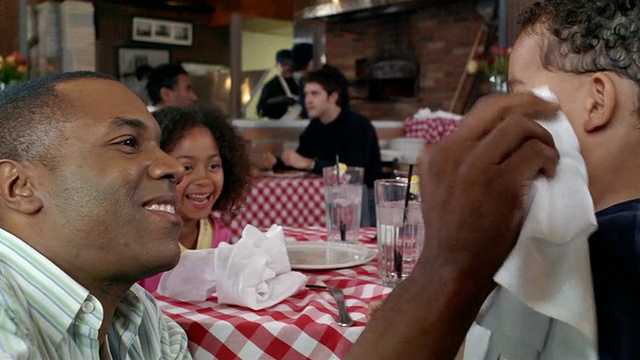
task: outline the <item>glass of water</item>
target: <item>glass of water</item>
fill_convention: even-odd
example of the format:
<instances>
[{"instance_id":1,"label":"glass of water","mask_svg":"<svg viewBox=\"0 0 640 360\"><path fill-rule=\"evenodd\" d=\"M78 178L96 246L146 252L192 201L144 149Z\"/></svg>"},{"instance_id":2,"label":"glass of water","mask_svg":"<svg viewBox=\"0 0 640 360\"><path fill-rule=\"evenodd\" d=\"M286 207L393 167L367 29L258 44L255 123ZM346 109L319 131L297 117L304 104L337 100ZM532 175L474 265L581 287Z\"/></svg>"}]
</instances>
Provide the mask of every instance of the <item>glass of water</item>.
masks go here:
<instances>
[{"instance_id":1,"label":"glass of water","mask_svg":"<svg viewBox=\"0 0 640 360\"><path fill-rule=\"evenodd\" d=\"M361 216L364 169L360 167L331 166L323 169L324 188L325 192L326 218L326 225L328 232L328 240L352 243L358 243Z\"/></svg>"},{"instance_id":2,"label":"glass of water","mask_svg":"<svg viewBox=\"0 0 640 360\"><path fill-rule=\"evenodd\" d=\"M408 183L407 179L400 178L398 179L386 179L376 180L374 184L377 222L379 271L383 285L393 287L408 276L413 270L423 246L424 236L424 227L421 209L421 202L416 179L411 183L408 200L405 201Z\"/></svg>"}]
</instances>

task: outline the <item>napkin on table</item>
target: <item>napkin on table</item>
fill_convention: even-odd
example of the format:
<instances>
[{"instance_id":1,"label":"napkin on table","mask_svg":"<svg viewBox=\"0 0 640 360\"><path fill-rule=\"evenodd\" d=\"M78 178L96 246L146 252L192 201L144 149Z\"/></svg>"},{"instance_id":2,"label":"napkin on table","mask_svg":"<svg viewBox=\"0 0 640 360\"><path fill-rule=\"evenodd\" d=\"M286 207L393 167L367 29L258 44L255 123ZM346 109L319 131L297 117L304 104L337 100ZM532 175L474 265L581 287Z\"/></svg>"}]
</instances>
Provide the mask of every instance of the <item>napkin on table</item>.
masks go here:
<instances>
[{"instance_id":1,"label":"napkin on table","mask_svg":"<svg viewBox=\"0 0 640 360\"><path fill-rule=\"evenodd\" d=\"M487 299L467 335L464 359L597 359L597 331L588 242L588 237L597 227L592 200L588 190L588 180L584 161L580 155L578 141L569 121L560 111L554 119L538 122L551 133L560 155L556 176L551 179L540 177L533 182L530 207L515 247L494 277L499 286ZM558 101L546 86L533 90L539 97L552 101Z\"/></svg>"},{"instance_id":2,"label":"napkin on table","mask_svg":"<svg viewBox=\"0 0 640 360\"><path fill-rule=\"evenodd\" d=\"M304 274L292 271L286 249L283 231L281 226L274 225L265 233L248 224L243 230L241 239L235 244L222 243L215 249L191 250L183 252L177 267L163 274L157 292L163 295L189 301L202 301L217 292L218 303L244 306L256 310L267 308L299 292L304 288L307 278Z\"/></svg>"}]
</instances>

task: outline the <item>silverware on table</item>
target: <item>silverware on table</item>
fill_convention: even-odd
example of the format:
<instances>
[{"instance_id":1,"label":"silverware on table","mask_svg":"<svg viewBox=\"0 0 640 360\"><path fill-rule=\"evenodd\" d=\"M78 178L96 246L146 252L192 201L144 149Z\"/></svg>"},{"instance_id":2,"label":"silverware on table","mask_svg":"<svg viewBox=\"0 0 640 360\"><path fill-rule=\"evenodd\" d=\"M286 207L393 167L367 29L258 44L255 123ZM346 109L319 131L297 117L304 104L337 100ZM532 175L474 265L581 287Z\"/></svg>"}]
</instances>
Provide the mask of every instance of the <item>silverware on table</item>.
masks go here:
<instances>
[{"instance_id":1,"label":"silverware on table","mask_svg":"<svg viewBox=\"0 0 640 360\"><path fill-rule=\"evenodd\" d=\"M341 289L335 287L319 285L313 285L307 284L306 287L312 289L329 290L332 294L336 302L338 310L338 317L337 321L338 325L344 327L348 327L354 324L354 320L350 316L346 308L345 303L344 295Z\"/></svg>"}]
</instances>

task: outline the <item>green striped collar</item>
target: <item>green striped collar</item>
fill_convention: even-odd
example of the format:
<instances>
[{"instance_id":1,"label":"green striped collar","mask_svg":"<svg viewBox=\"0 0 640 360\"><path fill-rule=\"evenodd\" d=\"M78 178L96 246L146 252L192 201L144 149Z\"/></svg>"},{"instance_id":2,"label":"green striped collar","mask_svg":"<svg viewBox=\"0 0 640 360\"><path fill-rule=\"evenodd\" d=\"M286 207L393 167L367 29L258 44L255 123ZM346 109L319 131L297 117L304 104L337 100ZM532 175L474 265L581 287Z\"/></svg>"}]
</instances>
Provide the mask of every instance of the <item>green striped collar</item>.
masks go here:
<instances>
[{"instance_id":1,"label":"green striped collar","mask_svg":"<svg viewBox=\"0 0 640 360\"><path fill-rule=\"evenodd\" d=\"M57 343L68 331L84 302L89 300L89 291L82 286L64 272L52 262L26 243L10 233L0 228L0 262L5 264L4 270L0 266L0 271L11 271L11 278L15 279L23 294L27 304L32 311L34 322L50 336ZM103 315L101 306L98 306L95 312L96 316L91 323L101 325ZM92 297L95 303L100 303ZM1 274L5 276L9 274Z\"/></svg>"}]
</instances>

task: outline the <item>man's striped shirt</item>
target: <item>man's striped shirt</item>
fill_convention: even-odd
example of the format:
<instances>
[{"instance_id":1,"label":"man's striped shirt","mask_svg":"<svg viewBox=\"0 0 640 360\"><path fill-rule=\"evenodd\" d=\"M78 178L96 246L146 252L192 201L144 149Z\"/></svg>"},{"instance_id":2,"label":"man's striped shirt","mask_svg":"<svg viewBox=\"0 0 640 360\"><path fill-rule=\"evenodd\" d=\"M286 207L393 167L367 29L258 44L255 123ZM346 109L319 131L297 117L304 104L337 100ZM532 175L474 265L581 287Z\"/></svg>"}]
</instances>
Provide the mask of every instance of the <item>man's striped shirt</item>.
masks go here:
<instances>
[{"instance_id":1,"label":"man's striped shirt","mask_svg":"<svg viewBox=\"0 0 640 360\"><path fill-rule=\"evenodd\" d=\"M99 359L98 331L103 320L103 308L97 299L48 259L14 235L0 229L0 359ZM185 333L176 323L162 314L152 296L138 285L134 285L123 297L114 315L108 334L109 348L113 359L190 359Z\"/></svg>"}]
</instances>

